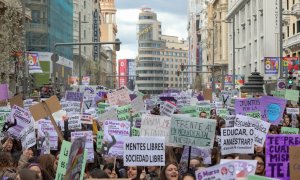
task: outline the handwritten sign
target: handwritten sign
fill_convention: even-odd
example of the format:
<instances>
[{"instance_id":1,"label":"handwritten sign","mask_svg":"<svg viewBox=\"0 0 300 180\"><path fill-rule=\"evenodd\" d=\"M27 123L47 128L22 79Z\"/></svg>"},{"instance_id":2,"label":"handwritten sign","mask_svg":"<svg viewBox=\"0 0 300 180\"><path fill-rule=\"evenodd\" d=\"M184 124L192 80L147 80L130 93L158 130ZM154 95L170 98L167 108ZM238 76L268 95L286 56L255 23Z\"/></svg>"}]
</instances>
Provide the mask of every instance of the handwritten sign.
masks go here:
<instances>
[{"instance_id":1,"label":"handwritten sign","mask_svg":"<svg viewBox=\"0 0 300 180\"><path fill-rule=\"evenodd\" d=\"M49 120L42 119L37 122L38 124L38 145L39 143L38 149L42 149L44 143L47 143L44 141L46 136L50 137L49 138L50 148L50 150L57 150L58 148L58 136L56 131L53 125L50 120Z\"/></svg>"},{"instance_id":2,"label":"handwritten sign","mask_svg":"<svg viewBox=\"0 0 300 180\"><path fill-rule=\"evenodd\" d=\"M71 143L67 141L64 140L62 144L61 151L60 151L58 164L56 172L55 180L63 180L67 170L67 166L68 164L70 151L71 147Z\"/></svg>"},{"instance_id":3,"label":"handwritten sign","mask_svg":"<svg viewBox=\"0 0 300 180\"><path fill-rule=\"evenodd\" d=\"M281 127L281 134L299 134L299 128L284 127Z\"/></svg>"},{"instance_id":4,"label":"handwritten sign","mask_svg":"<svg viewBox=\"0 0 300 180\"><path fill-rule=\"evenodd\" d=\"M286 108L286 113L289 114L299 114L299 108Z\"/></svg>"},{"instance_id":5,"label":"handwritten sign","mask_svg":"<svg viewBox=\"0 0 300 180\"><path fill-rule=\"evenodd\" d=\"M170 143L172 143L182 145L187 145L201 147L208 147L212 148L213 146L213 142L215 134L216 121L215 120L207 119L203 119L191 117L188 117L184 115L177 115L177 114L172 116L171 121Z\"/></svg>"},{"instance_id":6,"label":"handwritten sign","mask_svg":"<svg viewBox=\"0 0 300 180\"><path fill-rule=\"evenodd\" d=\"M81 111L80 104L82 103L78 101L65 101L61 102L61 104L62 110L65 110L68 116L69 115L75 113L80 113Z\"/></svg>"},{"instance_id":7,"label":"handwritten sign","mask_svg":"<svg viewBox=\"0 0 300 180\"><path fill-rule=\"evenodd\" d=\"M253 112L248 112L247 111L246 116L258 119L261 119L261 115L260 111L257 111Z\"/></svg>"},{"instance_id":8,"label":"handwritten sign","mask_svg":"<svg viewBox=\"0 0 300 180\"><path fill-rule=\"evenodd\" d=\"M297 90L286 89L285 92L285 99L293 101L298 101L299 97L299 91Z\"/></svg>"},{"instance_id":9,"label":"handwritten sign","mask_svg":"<svg viewBox=\"0 0 300 180\"><path fill-rule=\"evenodd\" d=\"M127 166L164 166L165 164L165 141L164 137L126 137L124 143L124 153L123 157L124 165Z\"/></svg>"},{"instance_id":10,"label":"handwritten sign","mask_svg":"<svg viewBox=\"0 0 300 180\"><path fill-rule=\"evenodd\" d=\"M80 114L72 114L74 115L69 115L68 118L68 129L71 130L80 130L82 127L81 122L81 118Z\"/></svg>"},{"instance_id":11,"label":"handwritten sign","mask_svg":"<svg viewBox=\"0 0 300 180\"><path fill-rule=\"evenodd\" d=\"M260 111L261 109L261 105L262 103L261 98L251 98L247 99L236 99L235 102L235 110L236 114L240 114L245 115L245 113L250 112Z\"/></svg>"},{"instance_id":12,"label":"handwritten sign","mask_svg":"<svg viewBox=\"0 0 300 180\"><path fill-rule=\"evenodd\" d=\"M107 96L108 100L110 105L117 105L121 106L123 105L130 104L131 102L131 100L127 89L124 88L120 90L116 90L115 92L108 93Z\"/></svg>"},{"instance_id":13,"label":"handwritten sign","mask_svg":"<svg viewBox=\"0 0 300 180\"><path fill-rule=\"evenodd\" d=\"M299 135L291 135L279 134L273 135L273 134L267 136L266 145L266 176L269 177L278 178L284 180L288 180L290 179L289 160L290 162L289 153L289 146L300 146L300 139Z\"/></svg>"},{"instance_id":14,"label":"handwritten sign","mask_svg":"<svg viewBox=\"0 0 300 180\"><path fill-rule=\"evenodd\" d=\"M173 103L169 101L165 101L164 105L160 112L160 114L164 116L169 116L170 118L176 109L176 104Z\"/></svg>"},{"instance_id":15,"label":"handwritten sign","mask_svg":"<svg viewBox=\"0 0 300 180\"><path fill-rule=\"evenodd\" d=\"M166 116L153 115L149 114L142 114L142 118L140 132L140 136L150 136L161 137L165 137L167 142L168 142L169 138L171 123L171 118Z\"/></svg>"},{"instance_id":16,"label":"handwritten sign","mask_svg":"<svg viewBox=\"0 0 300 180\"><path fill-rule=\"evenodd\" d=\"M251 127L236 127L232 128L222 128L221 131L221 151L222 155L230 154L235 153L246 154L250 154L254 152L254 129Z\"/></svg>"},{"instance_id":17,"label":"handwritten sign","mask_svg":"<svg viewBox=\"0 0 300 180\"><path fill-rule=\"evenodd\" d=\"M100 122L104 122L106 120L118 120L117 113L115 109L111 109L107 111L100 115L99 116L99 120Z\"/></svg>"},{"instance_id":18,"label":"handwritten sign","mask_svg":"<svg viewBox=\"0 0 300 180\"><path fill-rule=\"evenodd\" d=\"M228 127L233 127L234 125L235 115L226 115L224 118L225 122L225 126Z\"/></svg>"},{"instance_id":19,"label":"handwritten sign","mask_svg":"<svg viewBox=\"0 0 300 180\"><path fill-rule=\"evenodd\" d=\"M143 98L143 96L138 96L131 101L132 108L134 112L140 112L145 110L145 106Z\"/></svg>"},{"instance_id":20,"label":"handwritten sign","mask_svg":"<svg viewBox=\"0 0 300 180\"><path fill-rule=\"evenodd\" d=\"M100 148L101 148L103 143L104 131L98 131L97 136L97 141L96 146L98 151Z\"/></svg>"},{"instance_id":21,"label":"handwritten sign","mask_svg":"<svg viewBox=\"0 0 300 180\"><path fill-rule=\"evenodd\" d=\"M65 96L65 100L68 101L77 101L81 102L83 101L84 93L82 92L77 92L67 91Z\"/></svg>"},{"instance_id":22,"label":"handwritten sign","mask_svg":"<svg viewBox=\"0 0 300 180\"><path fill-rule=\"evenodd\" d=\"M245 116L241 115L236 115L235 124L234 126L237 127L253 127L254 129L254 138L255 136L254 144L263 148L265 140L271 124L261 120Z\"/></svg>"}]
</instances>

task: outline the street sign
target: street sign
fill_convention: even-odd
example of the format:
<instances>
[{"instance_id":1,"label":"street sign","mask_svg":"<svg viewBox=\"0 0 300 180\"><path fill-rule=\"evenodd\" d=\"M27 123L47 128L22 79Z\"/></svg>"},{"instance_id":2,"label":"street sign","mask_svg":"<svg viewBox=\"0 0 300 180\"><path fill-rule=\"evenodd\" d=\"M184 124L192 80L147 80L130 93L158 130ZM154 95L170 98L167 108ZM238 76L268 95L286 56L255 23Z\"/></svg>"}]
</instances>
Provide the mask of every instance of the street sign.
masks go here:
<instances>
[{"instance_id":1,"label":"street sign","mask_svg":"<svg viewBox=\"0 0 300 180\"><path fill-rule=\"evenodd\" d=\"M285 79L278 79L277 82L277 90L281 90L285 89L286 85Z\"/></svg>"}]
</instances>

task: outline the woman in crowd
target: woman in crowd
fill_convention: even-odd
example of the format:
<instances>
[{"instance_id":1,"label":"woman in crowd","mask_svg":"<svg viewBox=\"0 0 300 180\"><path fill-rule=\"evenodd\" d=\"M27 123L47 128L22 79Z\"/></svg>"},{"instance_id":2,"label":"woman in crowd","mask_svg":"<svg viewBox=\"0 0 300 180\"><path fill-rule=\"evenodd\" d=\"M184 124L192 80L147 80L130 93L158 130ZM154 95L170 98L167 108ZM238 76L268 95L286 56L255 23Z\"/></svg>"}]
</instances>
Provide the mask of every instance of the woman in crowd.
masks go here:
<instances>
[{"instance_id":1,"label":"woman in crowd","mask_svg":"<svg viewBox=\"0 0 300 180\"><path fill-rule=\"evenodd\" d=\"M196 178L194 174L189 173L185 173L183 176L182 180L196 180Z\"/></svg>"},{"instance_id":2,"label":"woman in crowd","mask_svg":"<svg viewBox=\"0 0 300 180\"><path fill-rule=\"evenodd\" d=\"M47 154L39 156L39 163L42 169L43 169L53 178L55 178L56 173L56 169L54 169L55 165L55 157L51 154Z\"/></svg>"},{"instance_id":3,"label":"woman in crowd","mask_svg":"<svg viewBox=\"0 0 300 180\"><path fill-rule=\"evenodd\" d=\"M24 168L26 169L22 169L18 172L18 176L17 174L16 180L42 180L36 172L29 169L28 169Z\"/></svg>"},{"instance_id":4,"label":"woman in crowd","mask_svg":"<svg viewBox=\"0 0 300 180\"><path fill-rule=\"evenodd\" d=\"M160 176L160 180L177 180L181 179L179 177L178 167L177 163L167 163L162 170Z\"/></svg>"},{"instance_id":5,"label":"woman in crowd","mask_svg":"<svg viewBox=\"0 0 300 180\"><path fill-rule=\"evenodd\" d=\"M254 160L257 160L257 165L255 173L257 175L264 176L265 174L265 156L260 154L255 154L253 157Z\"/></svg>"},{"instance_id":6,"label":"woman in crowd","mask_svg":"<svg viewBox=\"0 0 300 180\"><path fill-rule=\"evenodd\" d=\"M17 172L15 168L13 166L12 168L13 160L10 153L6 152L0 152L0 180L9 178L14 179L15 179L17 175Z\"/></svg>"},{"instance_id":7,"label":"woman in crowd","mask_svg":"<svg viewBox=\"0 0 300 180\"><path fill-rule=\"evenodd\" d=\"M127 169L127 177L132 180L142 180L146 178L144 177L141 178L141 174L142 174L144 168L139 166L128 166Z\"/></svg>"},{"instance_id":8,"label":"woman in crowd","mask_svg":"<svg viewBox=\"0 0 300 180\"><path fill-rule=\"evenodd\" d=\"M283 127L291 127L291 116L287 114L284 114L283 119Z\"/></svg>"}]
</instances>

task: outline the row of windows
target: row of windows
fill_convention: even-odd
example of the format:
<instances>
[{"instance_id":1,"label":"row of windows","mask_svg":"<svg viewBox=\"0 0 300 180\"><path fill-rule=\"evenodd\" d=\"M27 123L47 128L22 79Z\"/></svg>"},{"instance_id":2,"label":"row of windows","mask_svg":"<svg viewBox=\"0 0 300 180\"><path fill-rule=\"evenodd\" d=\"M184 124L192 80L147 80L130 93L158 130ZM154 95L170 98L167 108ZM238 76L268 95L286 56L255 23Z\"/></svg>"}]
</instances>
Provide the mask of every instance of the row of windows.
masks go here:
<instances>
[{"instance_id":1,"label":"row of windows","mask_svg":"<svg viewBox=\"0 0 300 180\"><path fill-rule=\"evenodd\" d=\"M139 63L138 67L162 67L162 65L158 63Z\"/></svg>"},{"instance_id":2,"label":"row of windows","mask_svg":"<svg viewBox=\"0 0 300 180\"><path fill-rule=\"evenodd\" d=\"M163 74L163 71L161 70L137 70L137 72L136 70L137 74Z\"/></svg>"},{"instance_id":3,"label":"row of windows","mask_svg":"<svg viewBox=\"0 0 300 180\"><path fill-rule=\"evenodd\" d=\"M161 55L170 56L183 57L187 57L187 53L179 52L171 52L155 51L139 51L139 54L146 54Z\"/></svg>"},{"instance_id":4,"label":"row of windows","mask_svg":"<svg viewBox=\"0 0 300 180\"><path fill-rule=\"evenodd\" d=\"M154 19L153 16L139 16L139 19Z\"/></svg>"},{"instance_id":5,"label":"row of windows","mask_svg":"<svg viewBox=\"0 0 300 180\"><path fill-rule=\"evenodd\" d=\"M150 47L155 48L161 48L161 44L159 43L139 43L139 47L147 47L152 48Z\"/></svg>"},{"instance_id":6,"label":"row of windows","mask_svg":"<svg viewBox=\"0 0 300 180\"><path fill-rule=\"evenodd\" d=\"M156 57L140 57L139 60L147 60L156 61L160 61L160 58Z\"/></svg>"},{"instance_id":7,"label":"row of windows","mask_svg":"<svg viewBox=\"0 0 300 180\"><path fill-rule=\"evenodd\" d=\"M163 77L139 77L137 80L151 81L163 81Z\"/></svg>"}]
</instances>

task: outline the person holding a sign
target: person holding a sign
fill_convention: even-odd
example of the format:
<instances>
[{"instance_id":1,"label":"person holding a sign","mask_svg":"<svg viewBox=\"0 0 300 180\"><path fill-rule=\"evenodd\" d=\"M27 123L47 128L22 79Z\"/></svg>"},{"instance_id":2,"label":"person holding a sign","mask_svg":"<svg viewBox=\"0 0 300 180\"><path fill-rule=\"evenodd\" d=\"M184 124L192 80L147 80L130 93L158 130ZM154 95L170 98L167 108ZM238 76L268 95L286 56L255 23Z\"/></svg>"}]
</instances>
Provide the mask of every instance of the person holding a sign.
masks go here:
<instances>
[{"instance_id":1,"label":"person holding a sign","mask_svg":"<svg viewBox=\"0 0 300 180\"><path fill-rule=\"evenodd\" d=\"M291 127L291 119L290 115L286 114L284 114L283 123L283 127Z\"/></svg>"}]
</instances>

